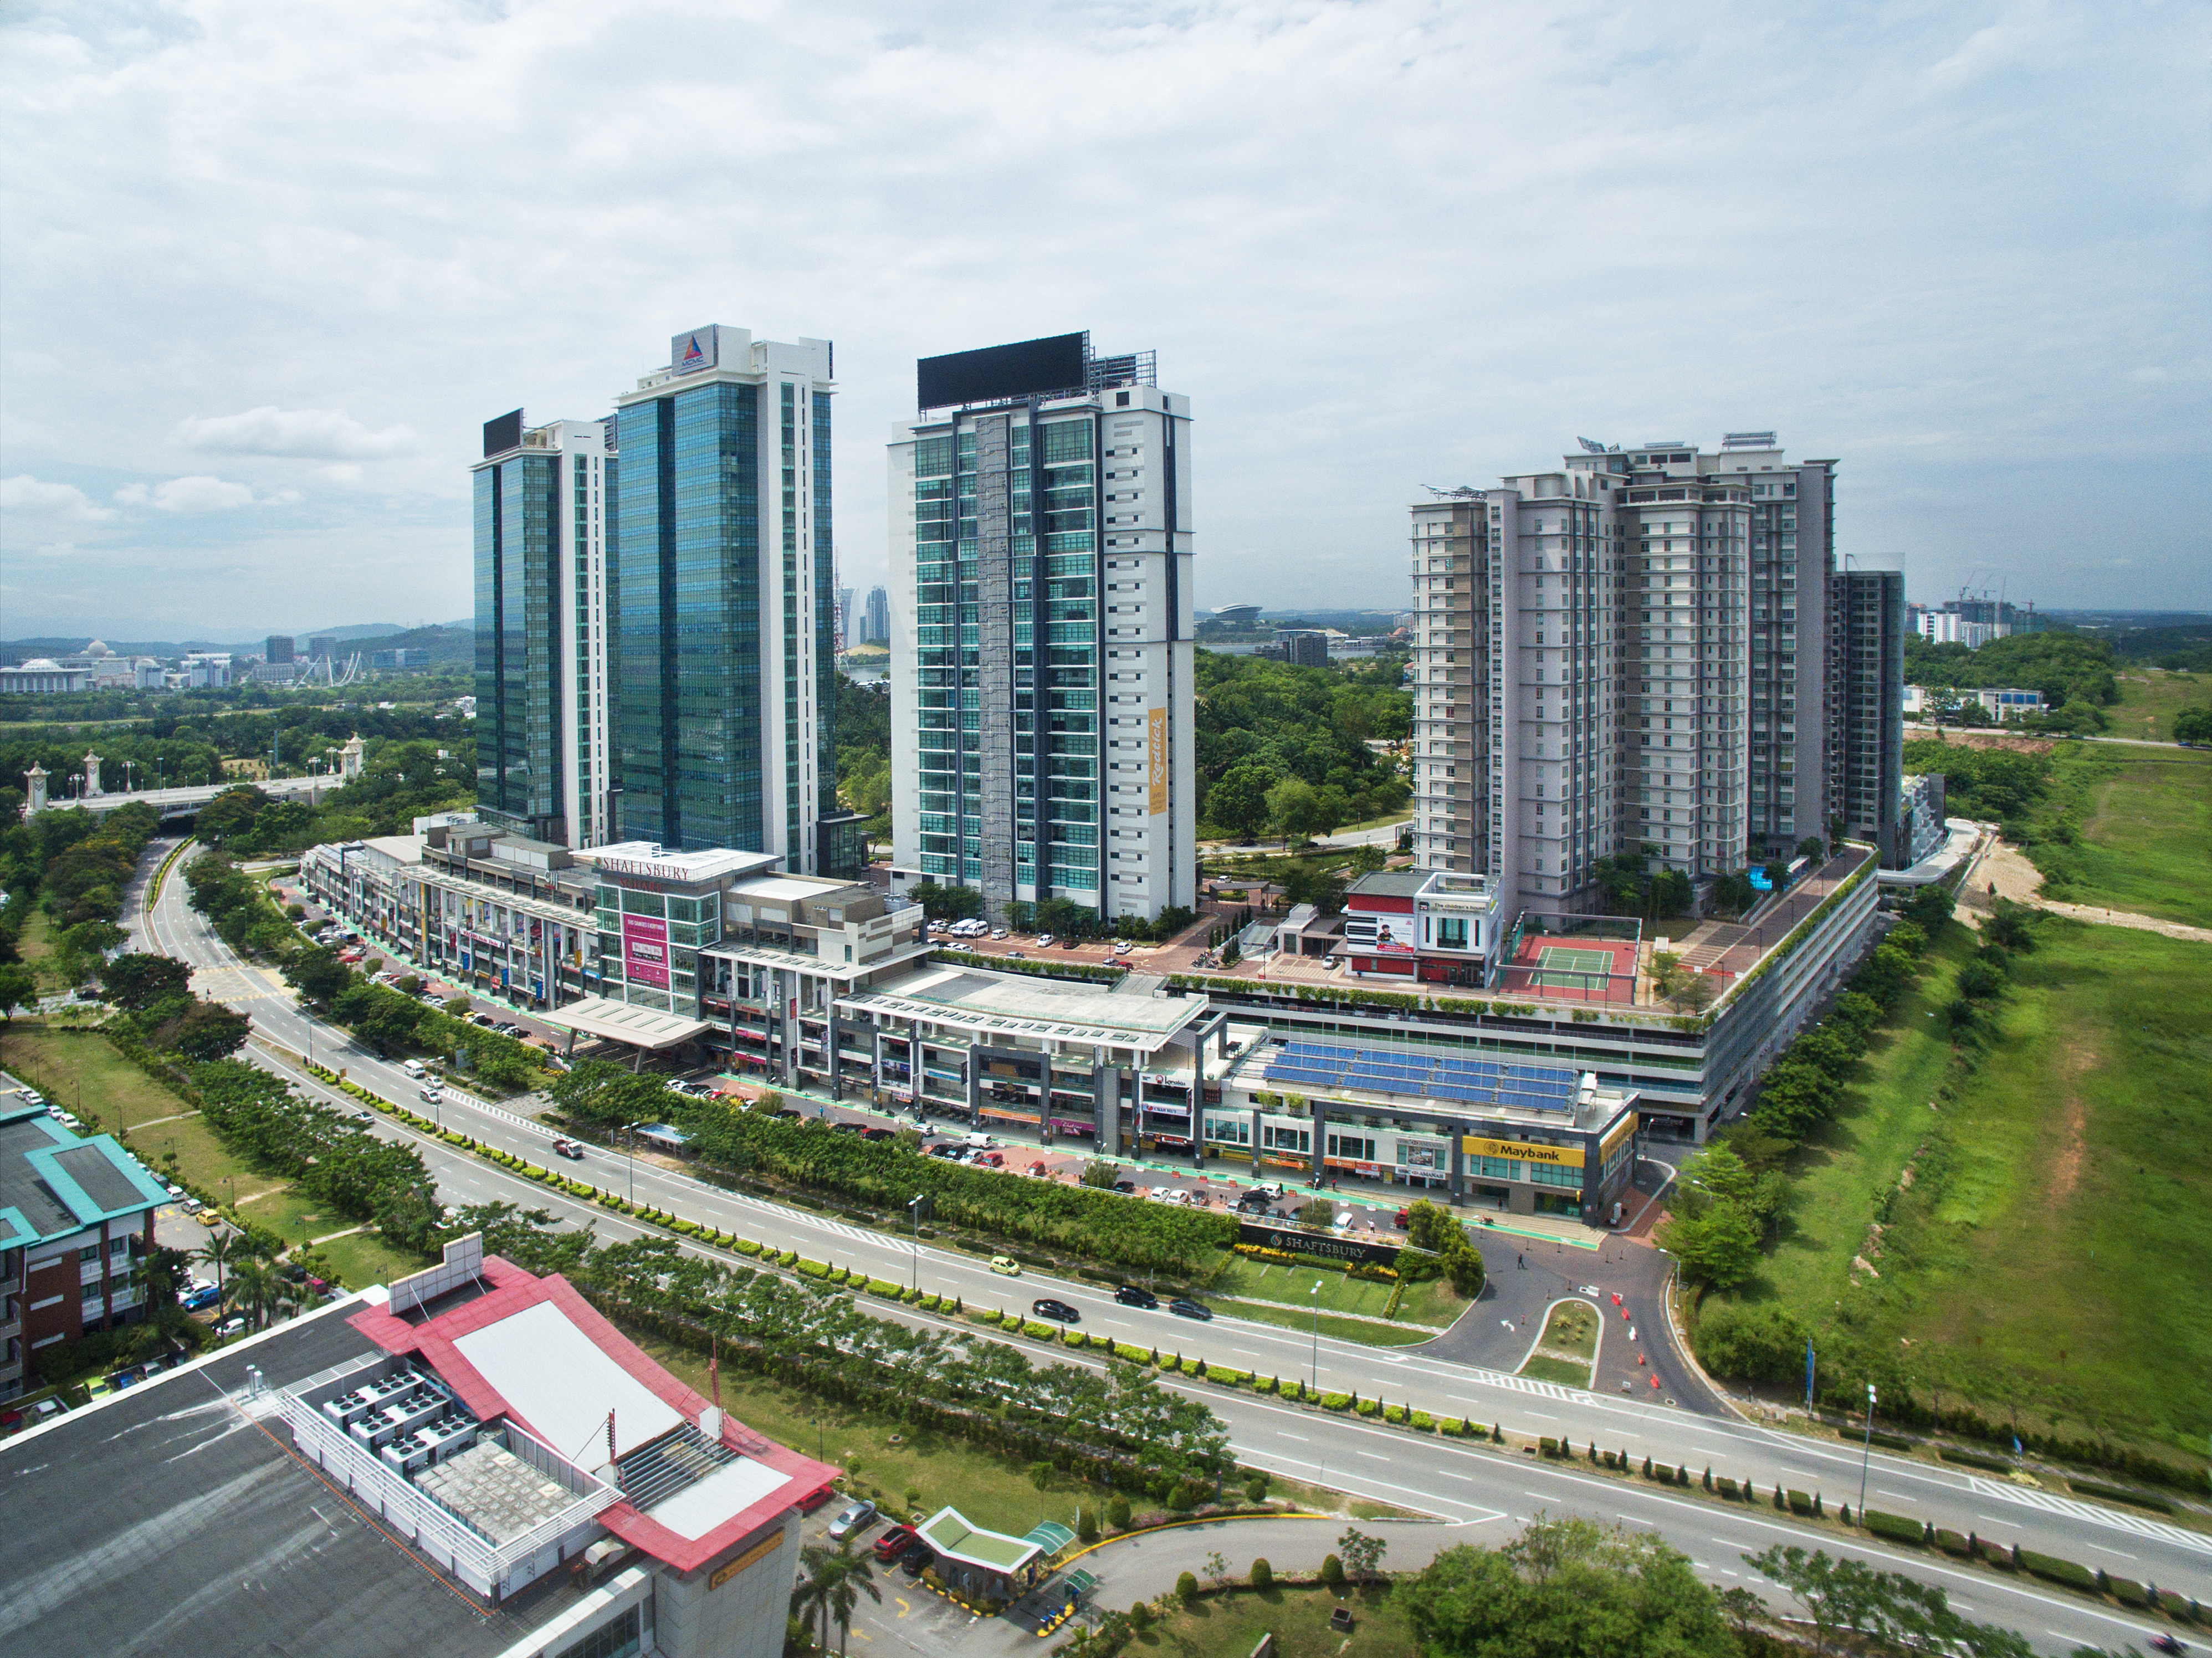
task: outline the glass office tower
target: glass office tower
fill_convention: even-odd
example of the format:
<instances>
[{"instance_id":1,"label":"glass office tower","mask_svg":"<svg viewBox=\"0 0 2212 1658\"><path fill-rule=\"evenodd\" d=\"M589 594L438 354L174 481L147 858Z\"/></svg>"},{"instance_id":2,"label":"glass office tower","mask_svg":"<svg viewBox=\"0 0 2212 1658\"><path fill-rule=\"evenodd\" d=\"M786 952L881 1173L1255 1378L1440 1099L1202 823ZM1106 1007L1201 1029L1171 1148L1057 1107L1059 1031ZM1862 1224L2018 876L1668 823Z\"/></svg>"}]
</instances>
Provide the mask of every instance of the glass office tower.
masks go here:
<instances>
[{"instance_id":1,"label":"glass office tower","mask_svg":"<svg viewBox=\"0 0 2212 1658\"><path fill-rule=\"evenodd\" d=\"M1157 390L1152 353L1094 358L1085 333L926 359L918 367L918 418L898 423L890 446L895 878L975 887L994 919L1011 903L1072 902L1107 919L1194 903L1195 813L1192 689L1188 399Z\"/></svg>"},{"instance_id":2,"label":"glass office tower","mask_svg":"<svg viewBox=\"0 0 2212 1658\"><path fill-rule=\"evenodd\" d=\"M608 600L615 582L605 542L617 493L617 465L607 421L565 421L526 430L520 410L484 424L483 459L472 468L479 816L508 831L576 848L613 839L611 774L608 758Z\"/></svg>"},{"instance_id":3,"label":"glass office tower","mask_svg":"<svg viewBox=\"0 0 2212 1658\"><path fill-rule=\"evenodd\" d=\"M793 872L817 872L818 822L835 811L834 720L836 600L831 514L830 417L832 349L827 341L757 342L746 330L711 325L674 337L669 363L618 400L617 424L626 465L616 538L619 592L617 725L623 835L679 849L727 848L779 853Z\"/></svg>"}]
</instances>

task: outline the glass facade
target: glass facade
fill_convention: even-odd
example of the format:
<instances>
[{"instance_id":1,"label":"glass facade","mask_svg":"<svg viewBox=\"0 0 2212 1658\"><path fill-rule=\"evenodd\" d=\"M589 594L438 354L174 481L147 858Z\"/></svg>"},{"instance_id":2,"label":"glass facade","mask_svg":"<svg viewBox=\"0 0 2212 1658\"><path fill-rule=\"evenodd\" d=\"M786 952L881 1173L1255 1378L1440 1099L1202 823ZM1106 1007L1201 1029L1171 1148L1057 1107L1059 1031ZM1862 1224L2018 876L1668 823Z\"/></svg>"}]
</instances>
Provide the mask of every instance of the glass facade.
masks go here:
<instances>
[{"instance_id":1,"label":"glass facade","mask_svg":"<svg viewBox=\"0 0 2212 1658\"><path fill-rule=\"evenodd\" d=\"M762 815L759 458L761 387L717 381L623 407L617 420L625 477L617 506L612 611L617 616L616 681L623 834L676 848L764 849Z\"/></svg>"},{"instance_id":2,"label":"glass facade","mask_svg":"<svg viewBox=\"0 0 2212 1658\"><path fill-rule=\"evenodd\" d=\"M1019 410L962 413L943 428L921 431L914 445L920 864L930 878L976 886L985 878L985 843L1011 838L1011 897L1096 902L1099 888L1100 674L1098 416L1087 410L1044 418ZM987 734L1007 731L1012 793L1004 805L986 794ZM1012 676L987 688L986 629L1006 629Z\"/></svg>"},{"instance_id":3,"label":"glass facade","mask_svg":"<svg viewBox=\"0 0 2212 1658\"><path fill-rule=\"evenodd\" d=\"M473 479L476 693L477 702L478 807L487 820L538 838L560 840L564 820L562 768L567 695L562 686L557 572L560 563L562 458L556 453L518 452L474 471Z\"/></svg>"}]
</instances>

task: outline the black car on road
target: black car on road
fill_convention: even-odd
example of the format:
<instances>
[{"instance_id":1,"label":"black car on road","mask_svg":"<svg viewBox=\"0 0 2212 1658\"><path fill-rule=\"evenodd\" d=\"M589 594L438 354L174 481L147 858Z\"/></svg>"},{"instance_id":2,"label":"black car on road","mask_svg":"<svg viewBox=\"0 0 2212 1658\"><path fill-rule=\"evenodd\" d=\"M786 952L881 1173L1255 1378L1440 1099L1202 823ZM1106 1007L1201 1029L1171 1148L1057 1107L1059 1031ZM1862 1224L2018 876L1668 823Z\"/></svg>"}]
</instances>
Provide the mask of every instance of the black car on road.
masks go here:
<instances>
[{"instance_id":1,"label":"black car on road","mask_svg":"<svg viewBox=\"0 0 2212 1658\"><path fill-rule=\"evenodd\" d=\"M1117 1288L1115 1298L1119 1304L1155 1310L1160 1305L1158 1298L1152 1292L1139 1286L1126 1284Z\"/></svg>"},{"instance_id":2,"label":"black car on road","mask_svg":"<svg viewBox=\"0 0 2212 1658\"><path fill-rule=\"evenodd\" d=\"M1213 1315L1209 1309L1198 1303L1184 1297L1178 1297L1169 1303L1169 1310L1175 1315L1200 1321L1210 1321Z\"/></svg>"},{"instance_id":3,"label":"black car on road","mask_svg":"<svg viewBox=\"0 0 2212 1658\"><path fill-rule=\"evenodd\" d=\"M1036 1316L1069 1324L1081 1321L1079 1312L1072 1305L1054 1298L1039 1298L1033 1303L1032 1311Z\"/></svg>"}]
</instances>

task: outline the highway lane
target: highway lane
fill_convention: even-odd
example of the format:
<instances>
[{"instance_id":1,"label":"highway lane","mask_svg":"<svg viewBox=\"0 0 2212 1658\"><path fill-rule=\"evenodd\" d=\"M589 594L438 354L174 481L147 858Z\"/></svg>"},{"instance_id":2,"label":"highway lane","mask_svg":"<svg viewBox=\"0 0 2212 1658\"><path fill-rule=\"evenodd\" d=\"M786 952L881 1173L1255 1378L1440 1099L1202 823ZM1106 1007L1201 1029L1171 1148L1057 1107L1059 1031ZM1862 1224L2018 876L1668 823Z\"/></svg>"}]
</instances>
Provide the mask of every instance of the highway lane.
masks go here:
<instances>
[{"instance_id":1,"label":"highway lane","mask_svg":"<svg viewBox=\"0 0 2212 1658\"><path fill-rule=\"evenodd\" d=\"M1505 1426L1512 1434L1557 1436L1718 1473L1856 1502L1861 1455L1849 1446L1462 1366L1408 1350L1372 1349L1323 1337L1318 1344L1319 1385ZM1454 1518L1526 1511L1534 1491L1570 1503L1569 1491L1590 1486L1654 1524L1697 1527L1702 1515L1802 1535L1771 1509L1724 1509L1557 1464L1540 1464L1241 1394L1193 1387L1231 1425L1240 1451L1256 1465ZM1100 1285L1029 1274L1014 1280L992 1274L977 1258L721 1189L648 1161L634 1164L637 1199L809 1255L997 1308L1046 1292L1078 1307L1086 1326L1139 1345L1199 1355L1288 1378L1312 1376L1316 1344L1296 1331L1222 1315L1208 1326L1117 1304ZM1875 1504L2123 1572L2212 1600L2212 1540L2166 1523L1998 1479L1885 1455L1871 1459L1869 1492ZM262 1035L297 1050L307 1045L307 1023L278 975L237 961L184 902L184 884L173 878L144 926L149 944L200 968L199 987L251 1013ZM451 1201L507 1198L620 1238L647 1230L379 1119L379 1131L416 1139ZM510 1110L447 1093L449 1124L539 1163L549 1161L551 1132ZM413 1084L397 1066L386 1065L318 1024L315 1053L391 1098L412 1100ZM626 1189L632 1169L597 1152L569 1172L599 1185ZM1958 1571L1989 1593L2026 1590L1982 1573ZM871 1303L878 1316L919 1316ZM1940 1570L1917 1556L1899 1562Z\"/></svg>"}]
</instances>

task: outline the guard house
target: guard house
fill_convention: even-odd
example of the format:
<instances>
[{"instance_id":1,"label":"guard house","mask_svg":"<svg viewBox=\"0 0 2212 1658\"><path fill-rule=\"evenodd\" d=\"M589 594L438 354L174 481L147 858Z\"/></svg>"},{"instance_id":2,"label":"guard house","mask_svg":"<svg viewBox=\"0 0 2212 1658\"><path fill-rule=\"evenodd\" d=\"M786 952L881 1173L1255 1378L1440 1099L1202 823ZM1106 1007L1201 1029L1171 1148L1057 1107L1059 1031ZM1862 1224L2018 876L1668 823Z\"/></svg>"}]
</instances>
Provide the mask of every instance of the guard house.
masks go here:
<instances>
[{"instance_id":1,"label":"guard house","mask_svg":"<svg viewBox=\"0 0 2212 1658\"><path fill-rule=\"evenodd\" d=\"M917 1535L936 1552L935 1571L946 1588L964 1598L1011 1600L1037 1583L1049 1558L1073 1538L1066 1528L1047 1522L1019 1539L981 1528L949 1505L917 1526Z\"/></svg>"}]
</instances>

